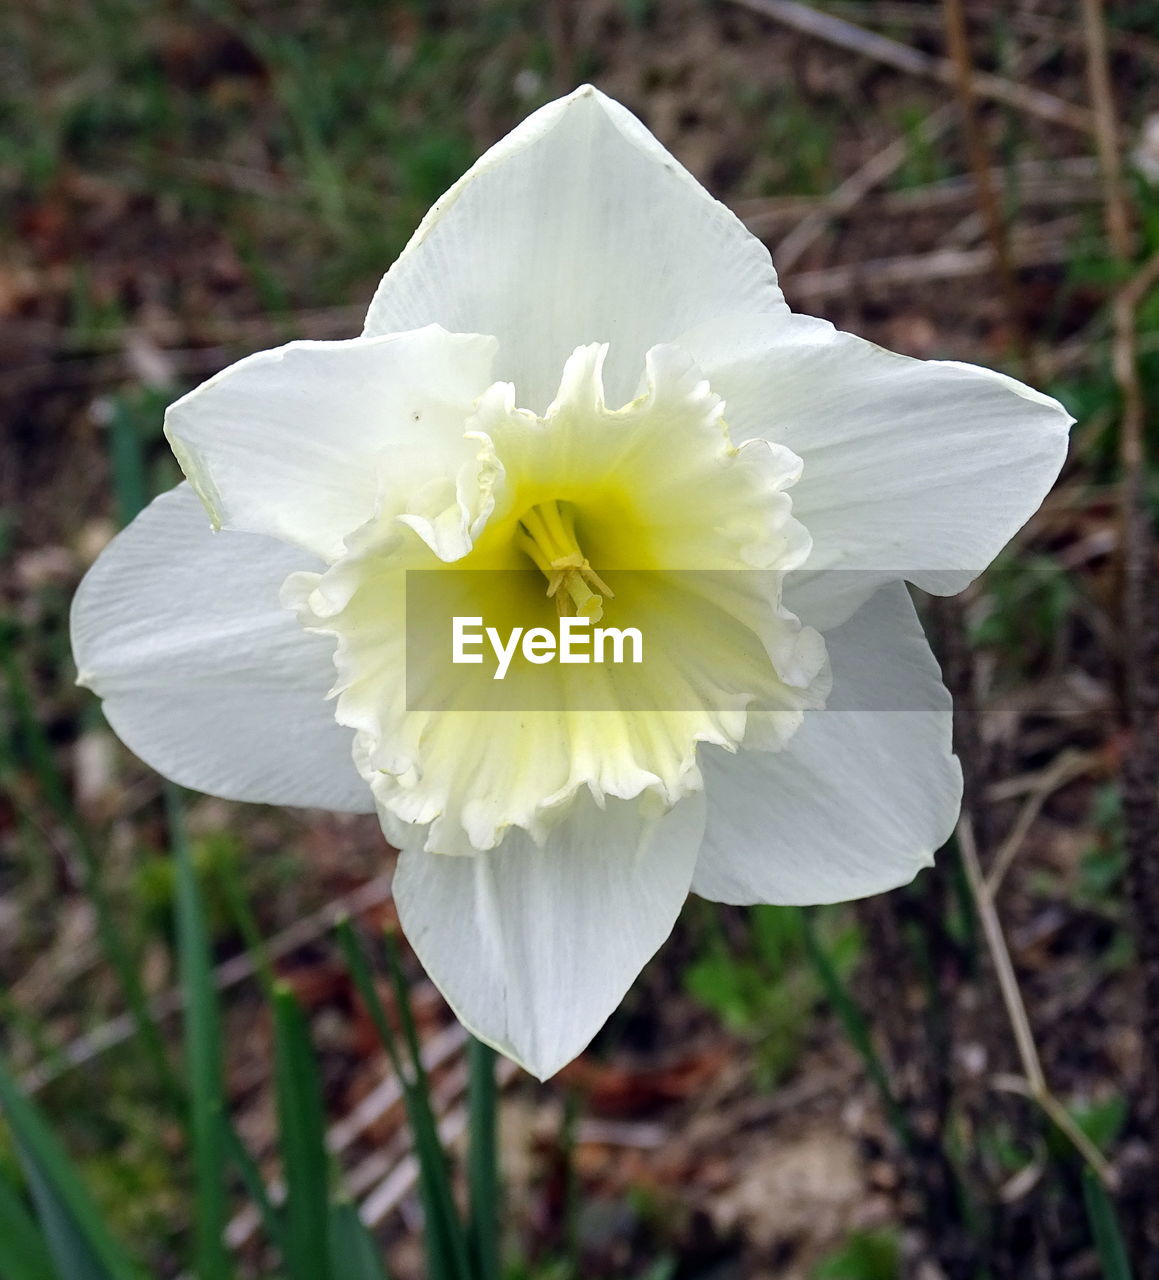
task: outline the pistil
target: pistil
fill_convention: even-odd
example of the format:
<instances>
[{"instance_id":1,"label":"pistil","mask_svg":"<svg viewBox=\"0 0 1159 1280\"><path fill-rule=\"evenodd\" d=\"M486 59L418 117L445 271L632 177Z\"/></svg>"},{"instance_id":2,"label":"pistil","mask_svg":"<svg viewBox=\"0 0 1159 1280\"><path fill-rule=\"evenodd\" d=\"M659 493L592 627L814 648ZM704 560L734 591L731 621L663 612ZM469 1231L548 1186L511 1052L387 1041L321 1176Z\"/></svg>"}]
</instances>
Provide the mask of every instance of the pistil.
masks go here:
<instances>
[{"instance_id":1,"label":"pistil","mask_svg":"<svg viewBox=\"0 0 1159 1280\"><path fill-rule=\"evenodd\" d=\"M603 617L603 599L614 597L614 593L592 568L580 547L576 536L574 511L570 503L552 500L531 508L521 517L517 539L520 547L547 578L547 596L554 599L560 616L586 617L597 623Z\"/></svg>"}]
</instances>

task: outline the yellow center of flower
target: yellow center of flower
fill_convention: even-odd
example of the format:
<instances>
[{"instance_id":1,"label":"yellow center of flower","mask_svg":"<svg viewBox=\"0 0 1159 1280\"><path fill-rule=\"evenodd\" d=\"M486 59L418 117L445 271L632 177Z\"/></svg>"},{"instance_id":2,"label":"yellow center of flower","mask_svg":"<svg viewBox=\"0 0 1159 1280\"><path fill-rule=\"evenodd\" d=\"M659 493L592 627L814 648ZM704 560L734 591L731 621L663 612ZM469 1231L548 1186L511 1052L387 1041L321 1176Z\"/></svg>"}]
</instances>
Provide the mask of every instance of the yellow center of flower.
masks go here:
<instances>
[{"instance_id":1,"label":"yellow center of flower","mask_svg":"<svg viewBox=\"0 0 1159 1280\"><path fill-rule=\"evenodd\" d=\"M355 758L395 842L453 855L494 849L507 840L539 842L572 811L577 796L636 801L655 814L703 786L699 760L710 747L776 749L798 728L806 708L822 705L829 688L824 643L782 606L782 574L804 563L809 537L792 516L789 493L802 464L788 449L762 443L737 448L728 434L722 402L680 349L661 345L646 353L640 393L617 409L607 407L602 374L605 346L578 347L565 363L557 395L542 416L517 406L513 385L497 381L475 401L455 466L412 490L401 513L388 506L324 575L296 575L295 592L304 625L337 638L337 722L355 730ZM615 625L604 632L637 632L642 656L626 660L631 646L607 641L598 658L593 626L589 657L561 657L542 663L528 656L527 637L539 644L548 612L599 624L615 587ZM454 646L455 620L484 632L488 648L459 660Z\"/></svg>"},{"instance_id":2,"label":"yellow center of flower","mask_svg":"<svg viewBox=\"0 0 1159 1280\"><path fill-rule=\"evenodd\" d=\"M532 507L520 518L516 535L516 544L548 579L547 596L555 600L559 615L584 617L598 623L603 615L603 599L614 597L614 592L598 575L582 552L576 534L574 506L570 503L552 500Z\"/></svg>"}]
</instances>

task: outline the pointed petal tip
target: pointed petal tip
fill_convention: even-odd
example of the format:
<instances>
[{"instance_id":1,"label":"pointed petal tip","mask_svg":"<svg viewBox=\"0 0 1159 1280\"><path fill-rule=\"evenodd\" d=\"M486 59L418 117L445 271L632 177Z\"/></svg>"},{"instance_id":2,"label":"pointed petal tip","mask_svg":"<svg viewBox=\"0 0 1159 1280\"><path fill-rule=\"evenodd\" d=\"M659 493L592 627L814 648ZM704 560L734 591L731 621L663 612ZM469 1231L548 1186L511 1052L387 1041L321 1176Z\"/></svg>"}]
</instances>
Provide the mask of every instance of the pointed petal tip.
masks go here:
<instances>
[{"instance_id":1,"label":"pointed petal tip","mask_svg":"<svg viewBox=\"0 0 1159 1280\"><path fill-rule=\"evenodd\" d=\"M550 1059L539 1060L533 1054L517 1052L512 1046L490 1040L474 1031L464 1022L463 1024L470 1034L508 1059L541 1084L546 1082L556 1075L576 1057L578 1053L563 1057L557 1055Z\"/></svg>"},{"instance_id":2,"label":"pointed petal tip","mask_svg":"<svg viewBox=\"0 0 1159 1280\"><path fill-rule=\"evenodd\" d=\"M544 1083L556 1075L580 1055L588 1046L595 1032L573 1050L562 1050L557 1047L553 1054L543 1053L542 1046L520 1049L507 1041L487 1034L475 1021L465 1016L464 1010L450 996L438 978L431 975L427 972L467 1034L484 1044L512 1062L539 1082Z\"/></svg>"},{"instance_id":3,"label":"pointed petal tip","mask_svg":"<svg viewBox=\"0 0 1159 1280\"><path fill-rule=\"evenodd\" d=\"M619 106L616 101L589 82L584 82L570 92L547 104L547 106L583 106L612 103Z\"/></svg>"}]
</instances>

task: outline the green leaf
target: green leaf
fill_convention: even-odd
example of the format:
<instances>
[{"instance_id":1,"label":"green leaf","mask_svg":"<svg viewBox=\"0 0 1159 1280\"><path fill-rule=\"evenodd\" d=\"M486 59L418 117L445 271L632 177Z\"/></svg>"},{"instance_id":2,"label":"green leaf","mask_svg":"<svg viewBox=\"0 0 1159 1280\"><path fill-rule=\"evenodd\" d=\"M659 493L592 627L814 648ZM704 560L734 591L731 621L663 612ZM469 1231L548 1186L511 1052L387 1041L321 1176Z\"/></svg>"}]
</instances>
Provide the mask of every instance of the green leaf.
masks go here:
<instances>
[{"instance_id":1,"label":"green leaf","mask_svg":"<svg viewBox=\"0 0 1159 1280\"><path fill-rule=\"evenodd\" d=\"M684 978L685 988L691 996L716 1013L730 1029L743 1032L752 1029L758 1012L754 1004L752 986L748 979L749 971L743 962L724 952L714 952L700 958L687 968Z\"/></svg>"},{"instance_id":2,"label":"green leaf","mask_svg":"<svg viewBox=\"0 0 1159 1280\"><path fill-rule=\"evenodd\" d=\"M1132 1280L1132 1273L1124 1240L1119 1226L1115 1209L1101 1181L1090 1168L1083 1169L1083 1194L1088 1217L1104 1280Z\"/></svg>"},{"instance_id":3,"label":"green leaf","mask_svg":"<svg viewBox=\"0 0 1159 1280\"><path fill-rule=\"evenodd\" d=\"M0 1177L0 1274L7 1280L57 1280L52 1260L42 1234L30 1216L21 1197L5 1177Z\"/></svg>"},{"instance_id":4,"label":"green leaf","mask_svg":"<svg viewBox=\"0 0 1159 1280\"><path fill-rule=\"evenodd\" d=\"M783 906L757 905L750 908L749 915L750 928L758 950L773 974L779 975L801 951L801 924L800 913L796 908Z\"/></svg>"},{"instance_id":5,"label":"green leaf","mask_svg":"<svg viewBox=\"0 0 1159 1280\"><path fill-rule=\"evenodd\" d=\"M48 1249L59 1275L70 1280L140 1280L138 1272L109 1232L88 1192L37 1109L21 1094L5 1063L0 1059L0 1104L7 1118L24 1171Z\"/></svg>"},{"instance_id":6,"label":"green leaf","mask_svg":"<svg viewBox=\"0 0 1159 1280\"><path fill-rule=\"evenodd\" d=\"M871 1232L854 1232L838 1252L821 1261L811 1273L812 1280L894 1280L900 1273L900 1251L894 1234L888 1230Z\"/></svg>"},{"instance_id":7,"label":"green leaf","mask_svg":"<svg viewBox=\"0 0 1159 1280\"><path fill-rule=\"evenodd\" d=\"M362 1222L355 1207L346 1201L333 1204L330 1211L330 1251L332 1274L342 1280L390 1280L373 1237Z\"/></svg>"},{"instance_id":8,"label":"green leaf","mask_svg":"<svg viewBox=\"0 0 1159 1280\"><path fill-rule=\"evenodd\" d=\"M1124 1094L1114 1093L1102 1099L1085 1104L1072 1106L1070 1110L1075 1122L1099 1149L1104 1152L1111 1148L1125 1127L1128 1116L1128 1104Z\"/></svg>"},{"instance_id":9,"label":"green leaf","mask_svg":"<svg viewBox=\"0 0 1159 1280\"><path fill-rule=\"evenodd\" d=\"M443 1230L440 1247L444 1252L438 1273L440 1277L459 1277L463 1280L473 1280L468 1250L468 1241L453 1200L446 1160L430 1100L429 1080L421 1054L421 1048L407 982L393 937L388 931L383 938L389 975L410 1058L410 1096L414 1104L411 1121L416 1151L421 1168L429 1171L433 1192L437 1198Z\"/></svg>"},{"instance_id":10,"label":"green leaf","mask_svg":"<svg viewBox=\"0 0 1159 1280\"><path fill-rule=\"evenodd\" d=\"M419 1163L419 1185L426 1221L425 1240L429 1274L436 1280L472 1280L466 1234L454 1202L445 1159L434 1118L405 982L393 950L388 952L396 998L402 1015L412 1062L409 1070L402 1062L397 1039L380 1000L367 959L348 919L343 919L336 928L351 975L400 1082Z\"/></svg>"},{"instance_id":11,"label":"green leaf","mask_svg":"<svg viewBox=\"0 0 1159 1280\"><path fill-rule=\"evenodd\" d=\"M275 1072L280 1141L287 1192L285 1211L287 1253L283 1259L288 1280L331 1280L328 1241L329 1175L320 1079L304 1013L289 987L278 983L273 992L275 1028Z\"/></svg>"},{"instance_id":12,"label":"green leaf","mask_svg":"<svg viewBox=\"0 0 1159 1280\"><path fill-rule=\"evenodd\" d=\"M180 796L175 787L166 790L171 841L176 862L176 922L181 982L185 999L185 1051L190 1084L190 1130L194 1156L196 1195L195 1208L196 1272L200 1280L226 1280L233 1273L224 1238L227 1214L225 1178L226 1154L225 1111L220 1014L212 972L208 935L198 879L184 825Z\"/></svg>"}]
</instances>

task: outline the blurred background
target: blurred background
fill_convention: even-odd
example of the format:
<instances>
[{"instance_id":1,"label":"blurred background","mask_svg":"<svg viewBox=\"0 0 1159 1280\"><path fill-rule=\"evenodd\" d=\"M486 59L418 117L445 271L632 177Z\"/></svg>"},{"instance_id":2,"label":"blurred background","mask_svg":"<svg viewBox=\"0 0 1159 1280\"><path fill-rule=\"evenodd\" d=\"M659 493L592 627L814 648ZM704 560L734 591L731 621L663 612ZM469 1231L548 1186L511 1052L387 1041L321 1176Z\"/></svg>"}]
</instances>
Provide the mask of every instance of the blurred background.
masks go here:
<instances>
[{"instance_id":1,"label":"blurred background","mask_svg":"<svg viewBox=\"0 0 1159 1280\"><path fill-rule=\"evenodd\" d=\"M1122 572L1124 499L1156 507L1156 474L1121 462L1125 405L1139 428L1159 381L1159 9L1148 0L1112 4L1095 27L1063 0L938 5L897 0L549 0L345 0L24 0L0 6L0 992L3 1055L149 1276L191 1274L191 1159L148 1044L126 1011L126 965L174 1062L180 1037L171 820L162 783L115 741L91 695L74 687L66 615L78 579L119 525L180 474L160 434L165 404L239 356L292 339L355 336L376 283L436 196L532 108L588 79L623 102L771 248L789 303L899 351L1002 367L1059 397L1077 418L1070 460L1051 498L982 583L929 618L960 711L974 841L894 895L825 911L724 909L697 899L588 1053L548 1085L500 1072L505 1247L511 1279L823 1280L1130 1276L1119 1231L1141 1277L1155 1264L1145 1220L1157 1186L1149 1139L1144 975L1152 889L1128 895L1128 829L1156 831L1154 775L1124 812L1123 762L1139 745L1123 687L1140 678ZM387 1062L331 934L342 910L368 931L392 924L389 853L373 820L263 809L189 795L183 807L224 1013L227 1106L262 1178L278 1178L270 1011L257 978L256 937L309 1015L335 1163L397 1278L424 1275L416 1165ZM464 1036L404 951L437 1114L453 1155L464 1125ZM229 1237L244 1276L280 1275L245 1189L229 1180ZM1122 182L1109 167L1108 112L1088 74L1101 37L1117 107ZM9 1133L0 1129L0 1176L21 1179Z\"/></svg>"}]
</instances>

